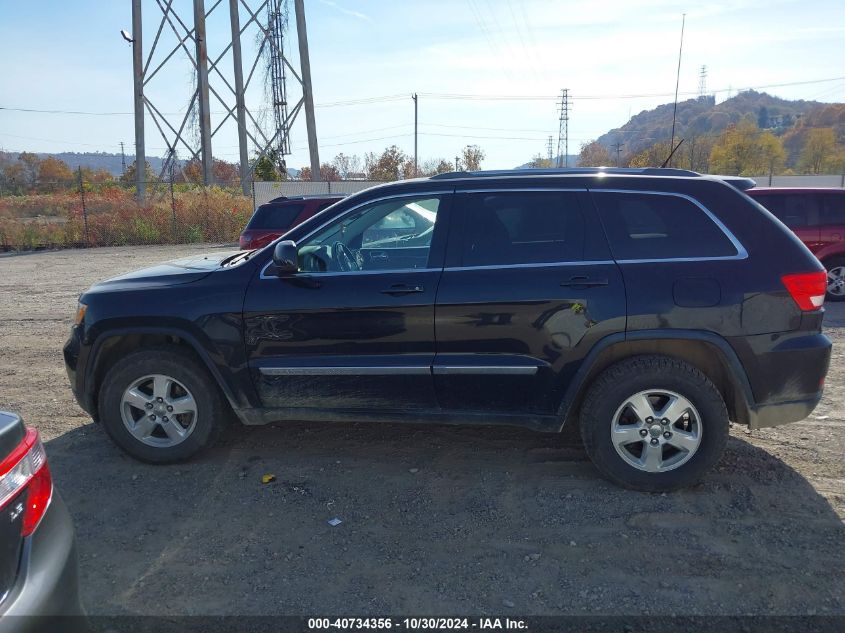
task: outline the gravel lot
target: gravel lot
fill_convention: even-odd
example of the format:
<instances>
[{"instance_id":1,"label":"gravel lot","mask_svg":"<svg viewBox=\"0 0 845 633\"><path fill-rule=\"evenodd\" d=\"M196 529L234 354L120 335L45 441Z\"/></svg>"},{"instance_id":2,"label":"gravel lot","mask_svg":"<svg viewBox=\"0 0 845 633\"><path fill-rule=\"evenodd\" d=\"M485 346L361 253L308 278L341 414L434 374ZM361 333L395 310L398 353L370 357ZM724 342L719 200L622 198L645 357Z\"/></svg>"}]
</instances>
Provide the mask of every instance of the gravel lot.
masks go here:
<instances>
[{"instance_id":1,"label":"gravel lot","mask_svg":"<svg viewBox=\"0 0 845 633\"><path fill-rule=\"evenodd\" d=\"M845 614L845 460L845 303L828 306L827 331L836 343L825 399L810 420L778 429L753 432L735 426L724 460L702 485L676 494L652 495L621 491L600 478L579 447L560 437L539 435L517 429L399 425L290 424L228 431L220 445L198 461L180 466L147 466L125 457L74 403L60 357L79 293L97 279L208 247L110 248L0 257L0 341L0 408L18 411L43 434L57 485L75 518L79 543L83 602L91 614L512 614ZM261 485L264 473L276 474L277 482ZM334 516L344 521L335 528L326 523Z\"/></svg>"}]
</instances>

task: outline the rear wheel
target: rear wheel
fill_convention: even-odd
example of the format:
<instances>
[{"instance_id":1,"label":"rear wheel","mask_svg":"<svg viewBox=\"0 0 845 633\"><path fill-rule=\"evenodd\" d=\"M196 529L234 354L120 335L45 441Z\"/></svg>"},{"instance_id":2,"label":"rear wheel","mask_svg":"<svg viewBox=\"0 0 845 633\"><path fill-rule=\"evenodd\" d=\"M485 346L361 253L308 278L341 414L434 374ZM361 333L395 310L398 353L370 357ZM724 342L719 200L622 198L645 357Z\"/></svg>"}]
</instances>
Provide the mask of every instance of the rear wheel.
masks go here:
<instances>
[{"instance_id":1,"label":"rear wheel","mask_svg":"<svg viewBox=\"0 0 845 633\"><path fill-rule=\"evenodd\" d=\"M218 387L205 368L190 354L178 349L163 348L136 352L122 359L111 368L104 380L100 390L99 411L104 428L117 445L132 456L143 461L158 463L169 463L188 459L214 441L225 423L226 413Z\"/></svg>"},{"instance_id":2,"label":"rear wheel","mask_svg":"<svg viewBox=\"0 0 845 633\"><path fill-rule=\"evenodd\" d=\"M845 257L836 257L825 260L824 264L827 271L827 287L826 300L833 301L845 301Z\"/></svg>"},{"instance_id":3,"label":"rear wheel","mask_svg":"<svg viewBox=\"0 0 845 633\"><path fill-rule=\"evenodd\" d=\"M656 356L641 356L622 361L604 371L589 388L581 409L580 424L586 450L596 467L609 479L622 486L643 491L668 491L696 483L721 457L728 435L728 417L724 401L713 383L700 371L688 364L672 358Z\"/></svg>"}]
</instances>

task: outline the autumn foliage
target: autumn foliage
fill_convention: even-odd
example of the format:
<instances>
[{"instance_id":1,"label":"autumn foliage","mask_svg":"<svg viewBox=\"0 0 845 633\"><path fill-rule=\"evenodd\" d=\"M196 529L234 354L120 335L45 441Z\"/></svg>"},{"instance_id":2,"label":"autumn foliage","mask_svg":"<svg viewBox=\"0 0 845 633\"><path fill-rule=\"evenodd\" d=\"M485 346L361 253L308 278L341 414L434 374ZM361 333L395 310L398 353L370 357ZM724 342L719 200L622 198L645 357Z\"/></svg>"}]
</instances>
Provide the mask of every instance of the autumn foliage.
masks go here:
<instances>
[{"instance_id":1,"label":"autumn foliage","mask_svg":"<svg viewBox=\"0 0 845 633\"><path fill-rule=\"evenodd\" d=\"M252 202L250 198L215 187L176 188L171 201L170 191L153 192L142 206L136 201L132 190L116 187L104 187L96 191L85 192L86 219L83 215L82 198L78 192L66 191L58 193L0 197L0 248L20 250L55 247L135 245L200 242L234 242L252 214Z\"/></svg>"}]
</instances>

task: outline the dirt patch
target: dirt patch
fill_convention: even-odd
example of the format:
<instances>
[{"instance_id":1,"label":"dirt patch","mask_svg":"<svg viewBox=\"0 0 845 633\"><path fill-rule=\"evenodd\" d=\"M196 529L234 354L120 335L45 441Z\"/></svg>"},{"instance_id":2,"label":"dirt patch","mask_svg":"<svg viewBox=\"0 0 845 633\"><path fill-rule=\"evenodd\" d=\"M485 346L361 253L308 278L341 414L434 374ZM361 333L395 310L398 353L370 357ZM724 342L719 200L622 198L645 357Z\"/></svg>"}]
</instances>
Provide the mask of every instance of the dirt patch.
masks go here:
<instances>
[{"instance_id":1,"label":"dirt patch","mask_svg":"<svg viewBox=\"0 0 845 633\"><path fill-rule=\"evenodd\" d=\"M841 588L845 583L845 361L845 304L829 305L827 332L836 342L825 398L810 420L753 434L734 426L725 458L702 485L675 494L653 495L623 491L602 480L578 447L565 439L516 429L364 424L303 424L228 430L219 446L191 464L161 467L139 464L119 452L76 405L68 388L61 353L80 292L97 279L207 248L182 246L97 249L0 257L0 331L4 362L0 364L0 408L20 411L44 436L57 484L77 524L84 605L92 614L265 614L340 613L365 615L473 613L564 614L843 614L845 607ZM274 473L277 481L262 485L261 476Z\"/></svg>"}]
</instances>

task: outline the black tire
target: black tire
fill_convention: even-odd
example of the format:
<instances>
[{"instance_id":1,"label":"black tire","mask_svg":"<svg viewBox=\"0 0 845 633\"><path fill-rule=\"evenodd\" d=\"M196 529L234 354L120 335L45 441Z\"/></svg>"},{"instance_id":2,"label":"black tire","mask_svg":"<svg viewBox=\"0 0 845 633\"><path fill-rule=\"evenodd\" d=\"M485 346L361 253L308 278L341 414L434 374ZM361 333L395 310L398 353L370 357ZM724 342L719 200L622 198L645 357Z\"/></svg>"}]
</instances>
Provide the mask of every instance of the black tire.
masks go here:
<instances>
[{"instance_id":1,"label":"black tire","mask_svg":"<svg viewBox=\"0 0 845 633\"><path fill-rule=\"evenodd\" d=\"M175 347L165 347L135 352L121 359L108 372L101 385L99 395L99 418L106 431L117 446L136 459L150 463L173 463L187 460L215 442L228 420L228 410L218 386L205 367L190 353ZM138 379L151 374L161 374L171 377L183 385L193 396L196 403L196 419L192 430L184 440L173 446L151 446L136 438L124 424L121 412L121 400L126 389Z\"/></svg>"},{"instance_id":2,"label":"black tire","mask_svg":"<svg viewBox=\"0 0 845 633\"><path fill-rule=\"evenodd\" d=\"M845 257L831 257L822 263L827 271L840 267L845 267ZM831 301L836 302L845 301L845 290L840 294L834 294L830 292L826 292L826 301Z\"/></svg>"},{"instance_id":3,"label":"black tire","mask_svg":"<svg viewBox=\"0 0 845 633\"><path fill-rule=\"evenodd\" d=\"M623 487L648 492L663 492L693 485L720 460L729 434L728 415L724 401L714 384L698 369L680 360L662 356L638 356L621 361L602 372L589 387L580 411L580 426L585 449L597 469L610 480ZM686 398L699 413L701 434L698 447L686 461L674 469L661 472L649 472L639 469L625 461L617 451L611 437L613 417L626 400L643 391L668 390Z\"/></svg>"}]
</instances>

